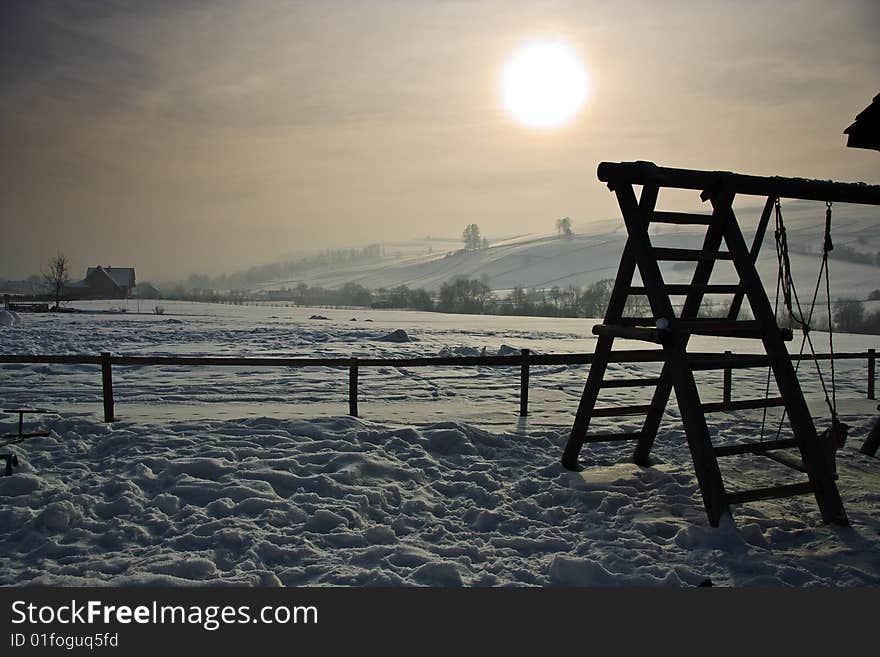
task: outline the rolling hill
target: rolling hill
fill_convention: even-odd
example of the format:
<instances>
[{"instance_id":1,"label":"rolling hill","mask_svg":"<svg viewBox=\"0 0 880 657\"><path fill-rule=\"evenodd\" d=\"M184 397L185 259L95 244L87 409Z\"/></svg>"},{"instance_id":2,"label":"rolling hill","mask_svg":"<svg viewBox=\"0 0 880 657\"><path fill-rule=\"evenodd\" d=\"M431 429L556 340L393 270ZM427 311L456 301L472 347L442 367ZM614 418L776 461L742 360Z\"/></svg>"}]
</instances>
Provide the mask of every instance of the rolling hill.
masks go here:
<instances>
[{"instance_id":1,"label":"rolling hill","mask_svg":"<svg viewBox=\"0 0 880 657\"><path fill-rule=\"evenodd\" d=\"M602 279L614 277L626 236L622 221L613 219L575 225L575 235L567 239L554 234L527 234L492 242L490 248L474 252L464 252L458 239L427 238L383 244L384 256L378 260L319 266L302 272L298 278L265 281L256 290L280 289L298 284L336 288L348 283L356 283L371 289L390 288L400 285L435 290L454 277L482 278L496 291L503 292L516 286L543 289L555 287L586 286ZM807 202L787 202L784 211L793 271L802 297L812 293L819 267L824 225L824 206ZM880 210L860 206L840 205L834 208L833 237L839 253L845 251L875 258L880 250ZM865 299L870 292L880 288L880 267L836 258L831 259L832 295ZM696 227L656 225L651 229L654 245L698 248L702 242L702 231ZM771 296L776 282L777 260L771 219L758 264L759 271ZM687 282L693 265L686 263L665 263L664 273L668 282ZM747 239L751 238L761 208L747 207L738 211ZM713 282L730 281L734 272L728 263L718 263Z\"/></svg>"}]
</instances>

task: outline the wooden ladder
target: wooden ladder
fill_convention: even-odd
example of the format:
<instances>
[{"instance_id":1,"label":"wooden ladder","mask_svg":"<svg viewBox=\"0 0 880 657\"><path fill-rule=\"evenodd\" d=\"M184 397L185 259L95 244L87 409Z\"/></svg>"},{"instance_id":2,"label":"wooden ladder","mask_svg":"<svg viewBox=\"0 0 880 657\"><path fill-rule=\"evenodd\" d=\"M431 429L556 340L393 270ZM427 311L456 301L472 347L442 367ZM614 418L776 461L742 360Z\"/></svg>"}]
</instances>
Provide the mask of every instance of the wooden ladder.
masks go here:
<instances>
[{"instance_id":1,"label":"wooden ladder","mask_svg":"<svg viewBox=\"0 0 880 657\"><path fill-rule=\"evenodd\" d=\"M735 191L722 178L701 193L702 201L711 201L712 214L655 211L660 185L649 178L642 182L641 196L637 198L632 182L609 176L608 183L617 198L628 235L603 322L592 329L597 338L595 354L561 463L568 469L578 469L578 457L585 443L621 441L635 443L633 460L646 467L670 394L674 389L709 524L717 526L732 504L813 493L824 521L847 525L846 513L784 342L792 338L791 331L780 327L754 265L777 197L768 195L751 248L746 244L733 209ZM696 362L689 357L687 350L691 334L762 340L780 393L778 397L709 403L701 402L693 370L713 368L709 361ZM728 493L722 478L717 457L738 453L764 453L791 447L799 448L807 481ZM785 406L793 434L793 439L715 448L711 440L705 414L765 407ZM661 345L664 361L659 377L609 379L605 377L614 342L617 338L652 342ZM648 229L651 222L706 226L706 231L701 250L652 246ZM599 390L631 386L655 387L650 404L615 407L596 407ZM641 430L633 434L588 433L591 418L624 415L644 416ZM665 284L659 261L692 261L696 263L690 285ZM727 318L700 318L698 312L706 294L732 294L731 304ZM732 262L740 282L733 285L709 285L714 266L720 259ZM650 305L652 317L624 317L626 302L631 295L645 295ZM738 320L744 298L749 301L755 320ZM685 296L680 313L675 313L670 296ZM632 285L637 268L643 285ZM719 357L714 366L722 369L725 361Z\"/></svg>"}]
</instances>

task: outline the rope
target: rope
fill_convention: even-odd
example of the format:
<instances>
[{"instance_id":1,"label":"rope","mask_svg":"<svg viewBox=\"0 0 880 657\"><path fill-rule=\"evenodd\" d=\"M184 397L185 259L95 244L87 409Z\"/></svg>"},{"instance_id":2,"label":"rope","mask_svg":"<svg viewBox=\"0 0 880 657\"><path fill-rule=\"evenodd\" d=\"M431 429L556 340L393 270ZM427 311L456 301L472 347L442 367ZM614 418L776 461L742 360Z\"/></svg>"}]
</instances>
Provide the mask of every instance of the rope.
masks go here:
<instances>
[{"instance_id":1,"label":"rope","mask_svg":"<svg viewBox=\"0 0 880 657\"><path fill-rule=\"evenodd\" d=\"M825 273L827 312L828 323L831 381L832 399L831 406L832 422L837 423L836 385L834 355L833 337L834 335L831 303L830 282L830 271L828 263L829 253L834 249L831 237L832 202L826 201L826 210L825 238L823 250L823 261L825 265Z\"/></svg>"},{"instance_id":2,"label":"rope","mask_svg":"<svg viewBox=\"0 0 880 657\"><path fill-rule=\"evenodd\" d=\"M782 272L783 272L779 247L779 227L781 216L779 208L779 198L775 198L775 206L777 210L777 218L775 234L777 258L779 264L777 272L776 288L774 299L774 321L778 321L779 299L779 295L783 277ZM768 412L768 407L765 405L762 410L762 418L759 442L763 442ZM765 387L765 402L769 397L769 393L772 370L772 366L768 366Z\"/></svg>"},{"instance_id":3,"label":"rope","mask_svg":"<svg viewBox=\"0 0 880 657\"><path fill-rule=\"evenodd\" d=\"M791 322L795 322L801 326L803 334L799 355L803 355L804 347L809 344L819 381L834 424L837 424L836 401L836 384L834 364L833 333L833 326L831 314L830 285L830 276L828 264L829 252L834 249L831 237L831 202L826 202L826 217L822 259L807 318L805 318L791 271L786 232L782 215L780 202L777 197L775 204L776 229L775 234L779 272L777 278L777 291L781 287L786 308ZM818 294L824 276L828 316L831 371L831 395L830 398L824 376L818 362L810 331ZM779 438L787 412L784 408L775 437ZM800 358L794 369L796 375L801 363ZM769 395L769 373L765 395ZM763 439L764 424L762 420L762 429L761 438ZM797 306L797 315L793 307Z\"/></svg>"}]
</instances>

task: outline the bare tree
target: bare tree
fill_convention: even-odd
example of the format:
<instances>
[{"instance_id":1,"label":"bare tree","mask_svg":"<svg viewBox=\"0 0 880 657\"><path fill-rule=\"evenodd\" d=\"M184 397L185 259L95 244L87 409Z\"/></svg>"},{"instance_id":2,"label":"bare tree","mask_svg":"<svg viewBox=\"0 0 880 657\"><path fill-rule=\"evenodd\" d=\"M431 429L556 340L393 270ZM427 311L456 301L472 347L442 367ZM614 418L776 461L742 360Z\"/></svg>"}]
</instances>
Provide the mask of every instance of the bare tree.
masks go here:
<instances>
[{"instance_id":1,"label":"bare tree","mask_svg":"<svg viewBox=\"0 0 880 657\"><path fill-rule=\"evenodd\" d=\"M64 293L64 289L70 281L70 264L66 255L59 251L56 255L50 258L48 262L48 269L43 272L43 278L46 284L54 291L55 303L55 308L58 309Z\"/></svg>"},{"instance_id":2,"label":"bare tree","mask_svg":"<svg viewBox=\"0 0 880 657\"><path fill-rule=\"evenodd\" d=\"M470 224L463 230L462 237L466 251L476 251L480 249L482 245L482 237L479 228L476 224Z\"/></svg>"},{"instance_id":3,"label":"bare tree","mask_svg":"<svg viewBox=\"0 0 880 657\"><path fill-rule=\"evenodd\" d=\"M570 218L566 216L561 218L557 220L556 225L557 230L559 234L567 238L572 237L573 233L572 228L572 222Z\"/></svg>"}]
</instances>

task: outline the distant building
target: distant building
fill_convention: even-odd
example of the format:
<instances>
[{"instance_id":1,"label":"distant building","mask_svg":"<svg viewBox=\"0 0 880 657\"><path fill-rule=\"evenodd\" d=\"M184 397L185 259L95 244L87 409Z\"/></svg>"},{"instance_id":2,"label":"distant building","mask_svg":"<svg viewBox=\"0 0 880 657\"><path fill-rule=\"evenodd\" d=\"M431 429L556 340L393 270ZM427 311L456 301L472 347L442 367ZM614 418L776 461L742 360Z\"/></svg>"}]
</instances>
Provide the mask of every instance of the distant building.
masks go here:
<instances>
[{"instance_id":1,"label":"distant building","mask_svg":"<svg viewBox=\"0 0 880 657\"><path fill-rule=\"evenodd\" d=\"M857 115L855 121L843 133L848 135L847 147L880 150L880 93L873 98L872 104Z\"/></svg>"},{"instance_id":2,"label":"distant building","mask_svg":"<svg viewBox=\"0 0 880 657\"><path fill-rule=\"evenodd\" d=\"M66 296L70 299L125 299L131 297L136 284L134 268L120 268L100 265L95 267L88 267L85 279L66 285Z\"/></svg>"}]
</instances>

